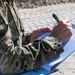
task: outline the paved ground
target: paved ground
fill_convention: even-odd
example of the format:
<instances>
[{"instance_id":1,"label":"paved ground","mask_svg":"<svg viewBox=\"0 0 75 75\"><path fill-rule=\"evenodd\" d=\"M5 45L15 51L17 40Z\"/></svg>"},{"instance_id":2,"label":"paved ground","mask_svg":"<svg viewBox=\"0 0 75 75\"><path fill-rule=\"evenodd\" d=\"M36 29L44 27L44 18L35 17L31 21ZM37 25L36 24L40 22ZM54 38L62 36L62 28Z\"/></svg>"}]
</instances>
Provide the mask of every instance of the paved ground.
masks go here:
<instances>
[{"instance_id":1,"label":"paved ground","mask_svg":"<svg viewBox=\"0 0 75 75\"><path fill-rule=\"evenodd\" d=\"M32 9L19 9L19 13L22 20L22 22L24 26L26 32L31 32L36 29L42 27L46 27L46 26L50 27L51 26L52 28L53 24L55 24L56 21L53 19L52 14L53 13L57 14L59 16L60 20L67 18L70 19L71 22L75 24L75 3L69 3L71 4L67 3L69 4L63 4L59 5L61 4L49 6L45 6ZM75 75L75 51L71 56L64 61L60 66L58 66L59 71L56 72L50 75Z\"/></svg>"}]
</instances>

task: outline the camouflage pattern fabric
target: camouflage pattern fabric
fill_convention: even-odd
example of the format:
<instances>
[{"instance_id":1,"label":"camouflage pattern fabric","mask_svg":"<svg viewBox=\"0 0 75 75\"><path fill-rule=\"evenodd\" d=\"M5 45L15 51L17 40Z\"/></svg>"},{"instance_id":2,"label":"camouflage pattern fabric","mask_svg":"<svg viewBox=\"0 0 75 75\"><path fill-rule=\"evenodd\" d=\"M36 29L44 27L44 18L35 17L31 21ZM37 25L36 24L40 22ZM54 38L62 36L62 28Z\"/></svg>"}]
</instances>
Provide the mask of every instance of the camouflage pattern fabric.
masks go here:
<instances>
[{"instance_id":1,"label":"camouflage pattern fabric","mask_svg":"<svg viewBox=\"0 0 75 75\"><path fill-rule=\"evenodd\" d=\"M4 34L6 35L1 36L0 39L0 73L7 75L14 75L19 73L22 72L29 70L34 69L38 67L42 64L46 63L48 59L47 59L46 57L48 53L50 53L50 57L49 59L53 59L56 56L63 52L62 43L56 38L50 36L42 39L41 40L37 40L31 43L27 42L27 39L29 35L27 37L23 32L21 29L21 26L20 21L13 6L8 4L6 1L7 0L1 0L0 3L0 15L3 19L3 20L8 27L8 29L6 33ZM3 25L3 23L0 24ZM22 42L24 41L25 43Z\"/></svg>"}]
</instances>

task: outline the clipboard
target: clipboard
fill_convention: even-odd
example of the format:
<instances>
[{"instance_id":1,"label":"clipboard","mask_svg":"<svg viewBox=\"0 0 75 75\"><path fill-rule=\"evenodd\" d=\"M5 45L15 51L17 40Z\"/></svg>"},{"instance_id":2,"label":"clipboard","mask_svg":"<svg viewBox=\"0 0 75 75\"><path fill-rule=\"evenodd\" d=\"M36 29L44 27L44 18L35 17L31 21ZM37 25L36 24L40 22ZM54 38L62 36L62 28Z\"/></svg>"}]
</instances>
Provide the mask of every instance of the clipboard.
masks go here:
<instances>
[{"instance_id":1,"label":"clipboard","mask_svg":"<svg viewBox=\"0 0 75 75\"><path fill-rule=\"evenodd\" d=\"M73 23L72 26L73 29L72 30L73 34L69 41L68 41L62 45L64 49L64 52L58 56L51 60L46 63L38 68L34 71L34 70L29 71L18 74L16 75L50 75L56 68L58 66L67 58L75 51L75 44L74 46L75 42L75 26ZM51 34L49 33L43 33L45 34L41 35L38 39L45 37Z\"/></svg>"}]
</instances>

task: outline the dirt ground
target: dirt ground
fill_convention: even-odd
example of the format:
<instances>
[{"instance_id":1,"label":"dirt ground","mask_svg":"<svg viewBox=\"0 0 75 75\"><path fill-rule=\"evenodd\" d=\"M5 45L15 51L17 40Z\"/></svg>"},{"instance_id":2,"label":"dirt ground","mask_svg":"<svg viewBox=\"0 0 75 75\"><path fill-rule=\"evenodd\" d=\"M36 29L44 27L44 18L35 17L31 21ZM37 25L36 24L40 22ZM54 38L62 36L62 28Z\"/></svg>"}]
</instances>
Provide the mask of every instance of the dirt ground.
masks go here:
<instances>
[{"instance_id":1,"label":"dirt ground","mask_svg":"<svg viewBox=\"0 0 75 75\"><path fill-rule=\"evenodd\" d=\"M75 24L75 3L64 3L66 4L62 3L64 4L50 5L52 6L47 5L49 6L44 6L36 8L30 9L27 8L23 9L19 9L19 15L23 24L24 28L26 33L31 32L34 30L38 29L36 28L47 27L53 27L53 24L57 23L56 22L54 18L52 16L53 12L54 13L58 16L60 20L67 19L68 19L72 22L71 23ZM75 75L75 51L73 54L69 56L66 60L57 67L58 71L55 72L49 75ZM42 73L41 75L43 75Z\"/></svg>"},{"instance_id":2,"label":"dirt ground","mask_svg":"<svg viewBox=\"0 0 75 75\"><path fill-rule=\"evenodd\" d=\"M33 8L40 7L45 5L45 6L49 5L53 5L58 4L71 2L74 3L75 1L75 0L15 0L15 2L19 8Z\"/></svg>"}]
</instances>

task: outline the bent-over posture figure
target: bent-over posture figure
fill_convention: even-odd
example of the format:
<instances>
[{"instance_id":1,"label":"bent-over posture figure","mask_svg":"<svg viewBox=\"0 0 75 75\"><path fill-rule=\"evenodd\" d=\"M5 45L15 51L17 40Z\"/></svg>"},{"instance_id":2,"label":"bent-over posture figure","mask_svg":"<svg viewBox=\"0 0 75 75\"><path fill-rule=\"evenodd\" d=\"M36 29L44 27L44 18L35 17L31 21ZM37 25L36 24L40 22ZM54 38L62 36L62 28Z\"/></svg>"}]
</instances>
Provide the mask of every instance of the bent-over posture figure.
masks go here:
<instances>
[{"instance_id":1,"label":"bent-over posture figure","mask_svg":"<svg viewBox=\"0 0 75 75\"><path fill-rule=\"evenodd\" d=\"M23 72L25 71L34 69L45 63L49 60L53 59L55 56L59 55L64 51L62 47L62 43L63 43L69 40L72 34L70 21L68 20L63 20L58 23L54 28L52 31L49 27L48 29L48 27L42 28L35 30L31 33L26 34L23 28L19 18L16 12L16 9L13 3L13 0L0 0L0 72L1 74L10 75L19 74L17 73ZM36 38L37 38L42 34L46 32L50 32L51 34L51 35L40 40L36 40Z\"/></svg>"}]
</instances>

